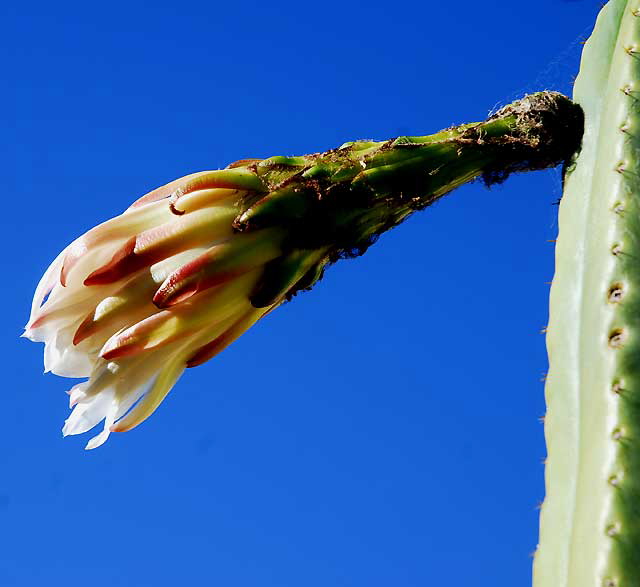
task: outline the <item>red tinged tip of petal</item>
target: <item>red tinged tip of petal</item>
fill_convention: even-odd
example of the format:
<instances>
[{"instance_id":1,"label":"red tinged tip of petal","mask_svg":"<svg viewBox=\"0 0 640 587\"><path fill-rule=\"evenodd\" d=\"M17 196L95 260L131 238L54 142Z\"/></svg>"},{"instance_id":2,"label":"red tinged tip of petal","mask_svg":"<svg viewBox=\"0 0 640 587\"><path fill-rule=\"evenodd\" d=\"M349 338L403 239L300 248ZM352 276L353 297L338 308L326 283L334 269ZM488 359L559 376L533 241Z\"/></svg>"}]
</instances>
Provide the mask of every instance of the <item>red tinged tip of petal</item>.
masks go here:
<instances>
[{"instance_id":1,"label":"red tinged tip of petal","mask_svg":"<svg viewBox=\"0 0 640 587\"><path fill-rule=\"evenodd\" d=\"M203 291L228 282L243 274L239 271L234 272L227 272L218 274L187 285L176 291L167 293L166 296L159 290L154 297L154 304L160 308L166 308L174 306L188 299L194 295Z\"/></svg>"},{"instance_id":2,"label":"red tinged tip of petal","mask_svg":"<svg viewBox=\"0 0 640 587\"><path fill-rule=\"evenodd\" d=\"M68 277L71 270L76 264L81 257L88 251L86 247L79 243L71 246L65 255L60 272L60 284L64 287L66 287Z\"/></svg>"},{"instance_id":3,"label":"red tinged tip of petal","mask_svg":"<svg viewBox=\"0 0 640 587\"><path fill-rule=\"evenodd\" d=\"M246 330L251 324L250 319L254 314L254 310L242 316L239 320L238 320L222 334L200 348L187 360L186 367L189 368L198 366L206 362L224 350Z\"/></svg>"},{"instance_id":4,"label":"red tinged tip of petal","mask_svg":"<svg viewBox=\"0 0 640 587\"><path fill-rule=\"evenodd\" d=\"M95 285L103 285L112 283L125 277L145 266L150 261L145 255L135 255L136 237L131 237L115 254L109 262L92 273L85 279L84 284L88 286Z\"/></svg>"},{"instance_id":5,"label":"red tinged tip of petal","mask_svg":"<svg viewBox=\"0 0 640 587\"><path fill-rule=\"evenodd\" d=\"M164 291L159 290L153 298L153 302L158 308L163 309L171 307L185 301L194 295L199 292L197 284L193 283L187 287L181 289L179 293L175 294L167 293L166 296Z\"/></svg>"},{"instance_id":6,"label":"red tinged tip of petal","mask_svg":"<svg viewBox=\"0 0 640 587\"><path fill-rule=\"evenodd\" d=\"M86 317L77 329L74 335L73 342L72 340L74 346L78 344L93 334L95 331L94 313L92 312Z\"/></svg>"},{"instance_id":7,"label":"red tinged tip of petal","mask_svg":"<svg viewBox=\"0 0 640 587\"><path fill-rule=\"evenodd\" d=\"M188 360L186 364L187 368L198 366L209 360L218 354L223 350L237 338L230 329L226 332L202 347L190 358Z\"/></svg>"},{"instance_id":8,"label":"red tinged tip of petal","mask_svg":"<svg viewBox=\"0 0 640 587\"><path fill-rule=\"evenodd\" d=\"M176 190L172 189L168 189L168 186L163 186L163 187L156 189L135 201L129 208L130 209L136 208L143 205L161 200L166 198L172 194Z\"/></svg>"},{"instance_id":9,"label":"red tinged tip of petal","mask_svg":"<svg viewBox=\"0 0 640 587\"><path fill-rule=\"evenodd\" d=\"M137 200L130 207L130 209L161 200L173 195L179 196L184 195L197 190L213 188L230 188L235 189L239 187L237 177L231 176L223 171L218 170L216 171L208 171L191 174L167 184L150 192Z\"/></svg>"},{"instance_id":10,"label":"red tinged tip of petal","mask_svg":"<svg viewBox=\"0 0 640 587\"><path fill-rule=\"evenodd\" d=\"M107 361L137 354L149 348L155 348L171 341L173 337L169 336L151 343L149 339L149 334L164 323L170 315L168 311L162 311L150 316L110 338L104 346L99 355Z\"/></svg>"},{"instance_id":11,"label":"red tinged tip of petal","mask_svg":"<svg viewBox=\"0 0 640 587\"><path fill-rule=\"evenodd\" d=\"M134 342L131 336L124 335L126 336L118 336L115 341L114 341L103 349L100 355L104 360L109 361L136 354L144 350L145 348L144 342Z\"/></svg>"},{"instance_id":12,"label":"red tinged tip of petal","mask_svg":"<svg viewBox=\"0 0 640 587\"><path fill-rule=\"evenodd\" d=\"M145 348L143 344L132 344L126 345L125 345L110 349L107 350L102 353L101 356L104 360L109 361L136 354L141 351Z\"/></svg>"},{"instance_id":13,"label":"red tinged tip of petal","mask_svg":"<svg viewBox=\"0 0 640 587\"><path fill-rule=\"evenodd\" d=\"M45 312L45 314L40 315L37 319L28 325L28 330L40 328L47 320L49 318L49 314Z\"/></svg>"},{"instance_id":14,"label":"red tinged tip of petal","mask_svg":"<svg viewBox=\"0 0 640 587\"><path fill-rule=\"evenodd\" d=\"M204 254L181 267L168 276L153 297L153 303L159 308L165 308L173 306L185 300L202 291L229 281L245 271L223 271L207 274L206 269L211 267L212 255Z\"/></svg>"},{"instance_id":15,"label":"red tinged tip of petal","mask_svg":"<svg viewBox=\"0 0 640 587\"><path fill-rule=\"evenodd\" d=\"M195 177L202 174L202 172L191 174L173 181L165 185L151 191L134 202L129 208L136 208L145 204L158 201L166 198L173 194L180 186L182 184Z\"/></svg>"},{"instance_id":16,"label":"red tinged tip of petal","mask_svg":"<svg viewBox=\"0 0 640 587\"><path fill-rule=\"evenodd\" d=\"M68 257L65 257L63 264L60 271L60 284L65 288L69 272L71 268L75 263L70 260L69 262L67 261Z\"/></svg>"}]
</instances>

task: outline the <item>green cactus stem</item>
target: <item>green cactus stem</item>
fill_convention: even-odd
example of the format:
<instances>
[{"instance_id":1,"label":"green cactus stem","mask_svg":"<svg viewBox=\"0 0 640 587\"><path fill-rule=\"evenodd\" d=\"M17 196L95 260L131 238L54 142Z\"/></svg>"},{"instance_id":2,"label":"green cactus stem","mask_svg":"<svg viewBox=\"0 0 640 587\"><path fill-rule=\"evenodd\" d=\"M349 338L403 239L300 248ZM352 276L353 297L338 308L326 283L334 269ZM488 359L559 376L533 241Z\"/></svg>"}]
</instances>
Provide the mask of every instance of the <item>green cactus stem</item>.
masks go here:
<instances>
[{"instance_id":1,"label":"green cactus stem","mask_svg":"<svg viewBox=\"0 0 640 587\"><path fill-rule=\"evenodd\" d=\"M322 275L325 267L338 259L362 254L379 235L462 184L482 177L487 184L503 181L510 173L552 167L566 161L579 146L583 128L583 111L567 98L555 92L540 92L526 97L504 108L485 121L453 127L430 136L402 137L383 142L363 141L351 142L328 152L298 157L273 157L263 160L245 160L234 163L226 170L210 175L217 188L218 173L225 186L233 187L233 175L238 174L240 189L250 189L239 205L241 211L233 225L238 232L250 232L268 228L284 228L287 234L283 255L268 264L261 280L251 298L255 307L265 307L280 299L288 299L299 291L309 289Z\"/></svg>"},{"instance_id":2,"label":"green cactus stem","mask_svg":"<svg viewBox=\"0 0 640 587\"><path fill-rule=\"evenodd\" d=\"M556 273L552 285L547 339L550 367L546 382L547 412L544 425L548 451L546 470L546 498L541 511L540 541L534 564L535 587L630 587L640 585L640 55L640 3L636 0L612 0L603 8L591 37L585 47L574 97L586 112L583 148L567 175L559 215L559 235L556 252Z\"/></svg>"}]
</instances>

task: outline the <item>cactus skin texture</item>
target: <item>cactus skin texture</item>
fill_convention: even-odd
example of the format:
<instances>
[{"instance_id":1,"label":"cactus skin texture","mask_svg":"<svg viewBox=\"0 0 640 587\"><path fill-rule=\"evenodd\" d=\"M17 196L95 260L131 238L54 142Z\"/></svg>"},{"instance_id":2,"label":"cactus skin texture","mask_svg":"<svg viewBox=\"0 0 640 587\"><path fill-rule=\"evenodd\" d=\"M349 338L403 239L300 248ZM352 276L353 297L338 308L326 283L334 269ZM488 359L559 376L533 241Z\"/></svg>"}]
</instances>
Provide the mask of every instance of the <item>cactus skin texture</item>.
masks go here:
<instances>
[{"instance_id":1,"label":"cactus skin texture","mask_svg":"<svg viewBox=\"0 0 640 587\"><path fill-rule=\"evenodd\" d=\"M546 382L547 412L544 425L548 451L546 466L546 498L541 511L540 541L534 564L534 587L634 587L640 585L640 0L613 0L604 7L583 53L580 73L576 81L574 99L585 111L585 130L582 150L568 171L560 210L555 273L551 291L549 324L547 338L550 367Z\"/></svg>"}]
</instances>

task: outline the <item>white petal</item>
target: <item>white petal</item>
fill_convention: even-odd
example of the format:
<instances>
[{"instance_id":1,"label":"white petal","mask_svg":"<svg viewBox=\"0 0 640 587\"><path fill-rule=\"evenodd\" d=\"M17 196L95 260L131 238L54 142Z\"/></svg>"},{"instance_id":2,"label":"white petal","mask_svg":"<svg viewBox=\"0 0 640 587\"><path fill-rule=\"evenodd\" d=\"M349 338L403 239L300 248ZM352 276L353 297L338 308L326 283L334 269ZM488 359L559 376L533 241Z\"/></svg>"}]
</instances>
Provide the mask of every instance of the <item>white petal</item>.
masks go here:
<instances>
[{"instance_id":1,"label":"white petal","mask_svg":"<svg viewBox=\"0 0 640 587\"><path fill-rule=\"evenodd\" d=\"M88 397L76 404L70 416L66 421L62 431L64 436L84 433L95 426L109 414L113 408L114 400L114 393L113 389L107 389L93 396Z\"/></svg>"},{"instance_id":2,"label":"white petal","mask_svg":"<svg viewBox=\"0 0 640 587\"><path fill-rule=\"evenodd\" d=\"M81 400L85 398L87 394L86 393L89 384L88 382L84 382L76 385L67 392L69 396L69 407L72 408Z\"/></svg>"},{"instance_id":3,"label":"white petal","mask_svg":"<svg viewBox=\"0 0 640 587\"><path fill-rule=\"evenodd\" d=\"M33 320L34 316L39 309L48 293L50 293L55 284L58 280L60 270L62 266L62 262L67 249L64 249L56 258L46 270L39 282L34 295L31 309L30 322Z\"/></svg>"},{"instance_id":4,"label":"white petal","mask_svg":"<svg viewBox=\"0 0 640 587\"><path fill-rule=\"evenodd\" d=\"M86 250L79 246L77 247L78 253L78 258L71 267L66 277L66 286L69 290L80 289L91 291L95 291L99 286L84 287L84 280L95 270L110 262L114 255L125 243L129 239L125 238L114 238L105 244L92 247Z\"/></svg>"},{"instance_id":5,"label":"white petal","mask_svg":"<svg viewBox=\"0 0 640 587\"><path fill-rule=\"evenodd\" d=\"M167 363L158 374L149 390L144 395L140 401L120 420L113 427L113 431L124 431L129 430L135 427L150 416L157 408L175 384L186 368L183 360L174 360Z\"/></svg>"},{"instance_id":6,"label":"white petal","mask_svg":"<svg viewBox=\"0 0 640 587\"><path fill-rule=\"evenodd\" d=\"M91 375L95 364L98 358L96 354L93 355L89 354L84 350L80 350L73 346L72 342L72 338L75 328L71 327L56 332L53 337L45 342L44 362L45 372L51 372L57 375L67 377L87 377Z\"/></svg>"},{"instance_id":7,"label":"white petal","mask_svg":"<svg viewBox=\"0 0 640 587\"><path fill-rule=\"evenodd\" d=\"M94 368L97 357L92 357L83 352L79 352L71 346L65 348L58 363L51 365L50 370L53 374L64 377L77 378L88 377Z\"/></svg>"},{"instance_id":8,"label":"white petal","mask_svg":"<svg viewBox=\"0 0 640 587\"><path fill-rule=\"evenodd\" d=\"M89 441L85 447L86 450L92 450L102 445L108 438L111 432L111 428L114 423L118 409L118 402L114 399L109 407L105 416L105 421L103 431Z\"/></svg>"}]
</instances>

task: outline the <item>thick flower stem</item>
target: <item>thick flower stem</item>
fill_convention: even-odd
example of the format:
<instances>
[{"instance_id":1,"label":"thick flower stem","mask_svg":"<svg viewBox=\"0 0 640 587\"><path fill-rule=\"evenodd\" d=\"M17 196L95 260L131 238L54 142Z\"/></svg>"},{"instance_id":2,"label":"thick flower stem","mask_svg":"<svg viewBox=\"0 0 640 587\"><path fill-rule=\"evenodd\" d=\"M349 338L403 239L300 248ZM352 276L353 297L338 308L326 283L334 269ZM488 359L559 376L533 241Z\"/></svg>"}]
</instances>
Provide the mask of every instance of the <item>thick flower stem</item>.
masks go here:
<instances>
[{"instance_id":1,"label":"thick flower stem","mask_svg":"<svg viewBox=\"0 0 640 587\"><path fill-rule=\"evenodd\" d=\"M291 283L290 272L277 268L266 271L263 279L270 280L272 275L289 275L281 282L262 284L261 291L273 292L269 297L255 296L254 303L261 306L286 291L287 298L311 286L322 274L321 268L340 258L361 255L379 235L400 223L413 212L424 208L462 184L481 178L488 184L502 181L512 172L535 170L555 166L568 160L579 147L583 129L582 109L563 95L553 92L541 92L526 97L504 108L485 121L453 127L428 136L402 137L381 142L365 141L351 142L328 152L298 157L274 157L263 160L240 161L232 166L233 171L254 173L262 181L263 189L250 191L240 205L241 212L233 223L237 232L248 232L274 226L284 228L288 234L284 247L291 251L307 251L316 259L309 264L300 253L293 256L310 272L296 285Z\"/></svg>"}]
</instances>

